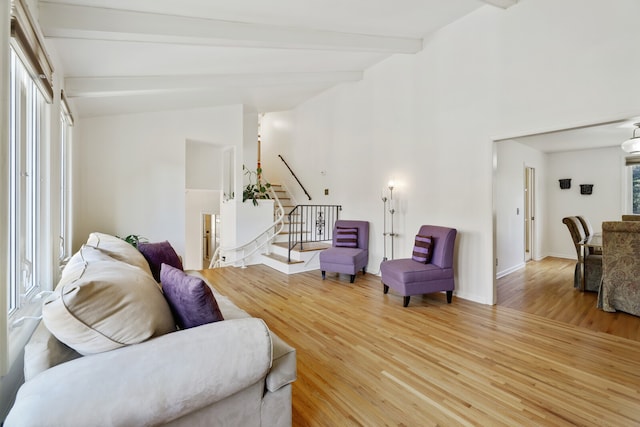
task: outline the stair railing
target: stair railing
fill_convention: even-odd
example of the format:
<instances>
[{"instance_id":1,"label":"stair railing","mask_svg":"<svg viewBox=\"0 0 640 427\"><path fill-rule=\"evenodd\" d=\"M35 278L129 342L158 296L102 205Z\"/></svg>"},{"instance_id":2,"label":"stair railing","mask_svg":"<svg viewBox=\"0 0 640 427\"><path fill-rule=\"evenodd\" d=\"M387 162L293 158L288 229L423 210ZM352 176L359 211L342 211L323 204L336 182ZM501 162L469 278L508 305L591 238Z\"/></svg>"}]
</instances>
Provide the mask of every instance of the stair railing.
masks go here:
<instances>
[{"instance_id":1,"label":"stair railing","mask_svg":"<svg viewBox=\"0 0 640 427\"><path fill-rule=\"evenodd\" d=\"M272 224L250 241L241 245L231 248L218 247L210 261L209 268L217 268L230 265L237 265L239 262L242 268L246 268L246 260L258 252L265 248L267 255L270 251L270 245L278 234L281 232L284 226L284 209L272 186L269 189L272 198L276 204L275 219ZM236 256L234 260L226 261L227 257L235 252Z\"/></svg>"},{"instance_id":2,"label":"stair railing","mask_svg":"<svg viewBox=\"0 0 640 427\"><path fill-rule=\"evenodd\" d=\"M296 175L288 164L282 156L283 155L278 155L278 156L282 161L285 165L293 177L299 185L305 194L308 198L308 200L312 200L312 199L310 195L300 181Z\"/></svg>"},{"instance_id":3,"label":"stair railing","mask_svg":"<svg viewBox=\"0 0 640 427\"><path fill-rule=\"evenodd\" d=\"M342 209L341 205L296 205L288 215L289 227L288 262L291 262L291 251L296 248L302 251L305 244L316 242L323 242L333 240L333 229L335 222L339 218L339 213Z\"/></svg>"}]
</instances>

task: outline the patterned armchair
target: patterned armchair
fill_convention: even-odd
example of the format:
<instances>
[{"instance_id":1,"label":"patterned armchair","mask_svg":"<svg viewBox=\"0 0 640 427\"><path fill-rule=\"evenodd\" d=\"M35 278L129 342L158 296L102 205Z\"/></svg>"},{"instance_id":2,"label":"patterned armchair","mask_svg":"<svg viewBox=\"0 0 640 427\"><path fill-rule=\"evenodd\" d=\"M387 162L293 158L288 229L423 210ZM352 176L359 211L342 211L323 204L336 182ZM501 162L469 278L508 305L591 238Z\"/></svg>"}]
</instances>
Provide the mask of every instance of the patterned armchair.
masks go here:
<instances>
[{"instance_id":1,"label":"patterned armchair","mask_svg":"<svg viewBox=\"0 0 640 427\"><path fill-rule=\"evenodd\" d=\"M640 221L612 221L603 223L603 276L598 298L598 307L605 311L612 312L618 310L640 316Z\"/></svg>"}]
</instances>

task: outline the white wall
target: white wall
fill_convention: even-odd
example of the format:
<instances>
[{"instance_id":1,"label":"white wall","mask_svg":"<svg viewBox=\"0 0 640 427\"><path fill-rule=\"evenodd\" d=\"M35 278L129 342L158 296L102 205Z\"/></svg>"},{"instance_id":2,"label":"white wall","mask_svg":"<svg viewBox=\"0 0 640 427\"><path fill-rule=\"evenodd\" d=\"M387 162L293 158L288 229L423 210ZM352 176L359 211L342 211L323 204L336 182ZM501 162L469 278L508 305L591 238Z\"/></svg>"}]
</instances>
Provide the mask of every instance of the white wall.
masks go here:
<instances>
[{"instance_id":1,"label":"white wall","mask_svg":"<svg viewBox=\"0 0 640 427\"><path fill-rule=\"evenodd\" d=\"M186 188L193 189L222 190L222 151L224 147L205 142L195 141L186 141L186 165L185 169L186 181Z\"/></svg>"},{"instance_id":2,"label":"white wall","mask_svg":"<svg viewBox=\"0 0 640 427\"><path fill-rule=\"evenodd\" d=\"M264 172L266 178L272 183L284 185L294 200L300 204L309 202L301 189L283 162L278 156L290 151L293 135L292 135L295 124L295 114L291 111L285 111L265 114L262 118L261 123L261 151L262 165ZM284 157L292 169L296 174L302 172L300 169L296 170L296 165L289 162L292 160Z\"/></svg>"},{"instance_id":3,"label":"white wall","mask_svg":"<svg viewBox=\"0 0 640 427\"><path fill-rule=\"evenodd\" d=\"M426 39L423 51L415 55L397 55L368 70L362 81L337 87L299 106L294 112L293 140L284 154L294 164L315 195L327 187L332 190L326 201L345 205L342 217L366 219L372 222L369 270L374 272L382 257L380 189L392 175L398 184L397 193L401 203L396 225L400 235L395 249L398 256L408 256L417 227L427 223L453 226L459 230L457 250L457 295L487 304L493 302L494 263L493 242L493 163L492 140L600 121L604 118L633 116L640 113L640 88L636 83L640 57L632 55L640 30L634 21L640 10L640 2L624 0L612 4L595 0L522 1L506 10L485 6Z\"/></svg>"},{"instance_id":4,"label":"white wall","mask_svg":"<svg viewBox=\"0 0 640 427\"><path fill-rule=\"evenodd\" d=\"M544 230L547 222L545 216L547 201L546 156L541 152L514 141L505 141L497 144L497 164L495 182L496 238L497 278L524 266L525 244L525 216L524 173L525 167L535 168L535 196L534 217L535 226L533 240L535 242L532 255L533 259L540 259L544 256L545 236Z\"/></svg>"},{"instance_id":5,"label":"white wall","mask_svg":"<svg viewBox=\"0 0 640 427\"><path fill-rule=\"evenodd\" d=\"M140 234L152 241L168 240L180 255L185 255L185 141L189 140L210 142L219 145L242 146L243 107L237 106L90 118L82 119L75 141L78 149L74 164L76 183L75 201L77 208L74 226L74 247L78 247L92 231L100 231L119 235Z\"/></svg>"},{"instance_id":6,"label":"white wall","mask_svg":"<svg viewBox=\"0 0 640 427\"><path fill-rule=\"evenodd\" d=\"M549 188L547 210L548 225L546 229L548 245L546 255L576 259L576 253L566 225L562 223L562 218L569 216L582 215L588 219L596 232L601 231L601 225L603 221L620 220L623 209L623 193L625 186L622 179L624 175L624 152L618 147L593 150L584 150L550 154L548 158L548 165L547 184ZM581 195L580 190L580 184L594 184L592 195ZM558 180L562 178L571 178L571 188L564 190L560 189Z\"/></svg>"}]
</instances>

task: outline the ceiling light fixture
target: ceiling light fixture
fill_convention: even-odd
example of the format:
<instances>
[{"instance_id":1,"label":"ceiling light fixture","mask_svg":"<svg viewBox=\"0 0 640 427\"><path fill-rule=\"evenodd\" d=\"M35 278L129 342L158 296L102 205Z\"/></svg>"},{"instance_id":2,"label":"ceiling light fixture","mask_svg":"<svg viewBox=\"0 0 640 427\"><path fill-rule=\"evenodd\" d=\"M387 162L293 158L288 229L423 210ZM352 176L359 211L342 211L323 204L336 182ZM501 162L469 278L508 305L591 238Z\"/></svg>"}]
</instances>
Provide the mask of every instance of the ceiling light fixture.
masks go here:
<instances>
[{"instance_id":1,"label":"ceiling light fixture","mask_svg":"<svg viewBox=\"0 0 640 427\"><path fill-rule=\"evenodd\" d=\"M640 128L640 122L634 124L635 128L631 138L627 140L622 143L621 148L626 152L632 154L640 154L640 135L636 135L636 133Z\"/></svg>"}]
</instances>

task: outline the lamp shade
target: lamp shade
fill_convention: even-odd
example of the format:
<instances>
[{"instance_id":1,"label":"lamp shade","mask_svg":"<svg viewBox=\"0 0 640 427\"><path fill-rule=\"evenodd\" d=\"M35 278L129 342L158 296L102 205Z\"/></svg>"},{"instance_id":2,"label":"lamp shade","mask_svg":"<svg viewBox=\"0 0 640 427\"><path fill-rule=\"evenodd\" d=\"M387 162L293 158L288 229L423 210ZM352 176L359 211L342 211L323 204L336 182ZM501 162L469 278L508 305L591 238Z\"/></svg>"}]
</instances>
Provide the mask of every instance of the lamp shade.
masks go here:
<instances>
[{"instance_id":1,"label":"lamp shade","mask_svg":"<svg viewBox=\"0 0 640 427\"><path fill-rule=\"evenodd\" d=\"M621 147L625 152L630 153L640 153L640 136L636 136L636 132L640 127L640 123L635 123L636 129L634 129L632 137L622 143Z\"/></svg>"},{"instance_id":2,"label":"lamp shade","mask_svg":"<svg viewBox=\"0 0 640 427\"><path fill-rule=\"evenodd\" d=\"M621 147L625 152L632 153L640 153L640 136L630 138L622 143Z\"/></svg>"}]
</instances>

